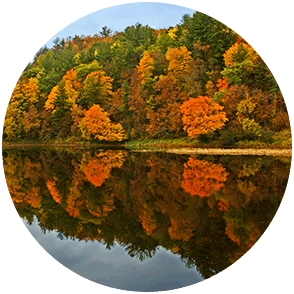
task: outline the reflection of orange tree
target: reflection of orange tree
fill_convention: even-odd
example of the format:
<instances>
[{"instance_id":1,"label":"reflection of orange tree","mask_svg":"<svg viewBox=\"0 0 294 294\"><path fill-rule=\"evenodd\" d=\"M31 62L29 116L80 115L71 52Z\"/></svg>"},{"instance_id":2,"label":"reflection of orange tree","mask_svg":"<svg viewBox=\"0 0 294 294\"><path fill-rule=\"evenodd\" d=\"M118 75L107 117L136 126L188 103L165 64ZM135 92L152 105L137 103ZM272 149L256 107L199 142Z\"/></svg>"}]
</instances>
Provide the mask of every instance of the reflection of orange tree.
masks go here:
<instances>
[{"instance_id":1,"label":"reflection of orange tree","mask_svg":"<svg viewBox=\"0 0 294 294\"><path fill-rule=\"evenodd\" d=\"M193 232L197 226L197 213L195 213L195 207L193 205L193 200L190 195L186 195L185 199L180 199L185 201L183 202L170 198L169 200L167 195L164 199L158 199L155 203L162 213L168 217L170 224L168 231L169 235L172 240L178 240L187 241L193 236ZM190 213L193 211L194 213Z\"/></svg>"},{"instance_id":2,"label":"reflection of orange tree","mask_svg":"<svg viewBox=\"0 0 294 294\"><path fill-rule=\"evenodd\" d=\"M221 200L218 202L219 210L222 211L228 211L228 208L230 205L231 204L223 200Z\"/></svg>"},{"instance_id":3,"label":"reflection of orange tree","mask_svg":"<svg viewBox=\"0 0 294 294\"><path fill-rule=\"evenodd\" d=\"M188 194L183 192L181 188L181 183L183 168L182 161L176 159L170 160L170 158L160 158L157 156L149 156L145 163L149 168L147 174L146 182L148 186L148 193L143 194L141 199L141 206L139 210L140 214L140 219L147 234L161 238L166 238L165 236L167 232L172 240L178 240L187 241L193 236L193 232L198 223L195 219L195 208L193 203L195 199ZM159 221L159 215L161 216Z\"/></svg>"},{"instance_id":4,"label":"reflection of orange tree","mask_svg":"<svg viewBox=\"0 0 294 294\"><path fill-rule=\"evenodd\" d=\"M228 237L239 246L238 249L231 258L233 263L235 261L251 248L261 235L262 233L259 226L256 221L256 216L253 210L252 214L252 208L256 206L259 201L259 193L255 194L258 190L256 184L256 177L262 166L262 162L261 158L246 158L235 160L233 166L235 171L230 174L234 177L229 179L229 184L226 185L225 192L220 198L218 204L220 210L224 211L223 217L226 222L226 228L225 232Z\"/></svg>"},{"instance_id":5,"label":"reflection of orange tree","mask_svg":"<svg viewBox=\"0 0 294 294\"><path fill-rule=\"evenodd\" d=\"M121 168L125 160L125 151L118 151L108 150L110 151L101 152L92 157L88 161L84 158L82 162L82 168L87 180L96 187L101 187L105 180L110 177L111 170L116 167ZM112 204L114 203L114 195L107 190L106 193L102 193L103 203L100 203L97 205L96 201L92 201L92 197L86 200L86 206L89 212L99 218L101 215L105 216L116 207Z\"/></svg>"},{"instance_id":6,"label":"reflection of orange tree","mask_svg":"<svg viewBox=\"0 0 294 294\"><path fill-rule=\"evenodd\" d=\"M18 204L25 203L25 202L35 208L40 207L41 200L41 196L39 192L39 187L35 187L33 186L27 191L23 192L12 189L10 189L11 196L13 201L15 205Z\"/></svg>"},{"instance_id":7,"label":"reflection of orange tree","mask_svg":"<svg viewBox=\"0 0 294 294\"><path fill-rule=\"evenodd\" d=\"M182 204L186 200L180 185L182 169L182 162L175 160L170 160L170 158L160 158L154 154L147 157L142 156L134 162L138 163L134 169L133 179L131 182L130 191L134 201L134 210L147 234L157 238L165 238L166 230L169 230L170 238L181 239L189 238L188 234L183 226L183 222L177 219L176 214L181 215L179 218L187 219L185 217L187 206Z\"/></svg>"},{"instance_id":8,"label":"reflection of orange tree","mask_svg":"<svg viewBox=\"0 0 294 294\"><path fill-rule=\"evenodd\" d=\"M90 182L96 187L100 187L103 183L110 175L111 169L115 167L121 168L125 159L125 153L122 151L115 151L109 150L111 151L101 152L94 157L89 160L83 167L84 172L87 179Z\"/></svg>"},{"instance_id":9,"label":"reflection of orange tree","mask_svg":"<svg viewBox=\"0 0 294 294\"><path fill-rule=\"evenodd\" d=\"M108 211L109 212L116 208L115 207L113 204L114 202L114 195L110 193L106 193L102 195L102 203L98 203L94 200L97 200L92 198L86 200L86 206L90 214L91 214L99 218L99 217L104 216L104 217L108 215Z\"/></svg>"},{"instance_id":10,"label":"reflection of orange tree","mask_svg":"<svg viewBox=\"0 0 294 294\"><path fill-rule=\"evenodd\" d=\"M56 202L60 204L61 202L61 197L56 188L56 185L55 180L47 180L46 183L48 189L52 197L55 201Z\"/></svg>"},{"instance_id":11,"label":"reflection of orange tree","mask_svg":"<svg viewBox=\"0 0 294 294\"><path fill-rule=\"evenodd\" d=\"M187 241L193 236L193 230L195 229L190 220L186 215L186 211L182 211L182 213L176 214L173 218L169 219L171 220L171 227L169 227L168 231L171 239L173 239Z\"/></svg>"},{"instance_id":12,"label":"reflection of orange tree","mask_svg":"<svg viewBox=\"0 0 294 294\"><path fill-rule=\"evenodd\" d=\"M145 203L144 202L142 206L141 206L139 218L141 222L142 226L145 230L147 234L147 235L151 235L154 230L157 226L156 220L154 217L154 210Z\"/></svg>"},{"instance_id":13,"label":"reflection of orange tree","mask_svg":"<svg viewBox=\"0 0 294 294\"><path fill-rule=\"evenodd\" d=\"M188 161L188 162L184 164L185 169L183 175L182 188L187 192L194 196L196 195L200 197L209 197L213 193L219 190L223 187L228 175L224 168L221 164L217 164L204 160L198 160L195 156L191 156Z\"/></svg>"},{"instance_id":14,"label":"reflection of orange tree","mask_svg":"<svg viewBox=\"0 0 294 294\"><path fill-rule=\"evenodd\" d=\"M72 193L71 194L72 190L71 188L69 195L67 195L67 205L66 210L69 214L71 216L75 217L75 218L79 216L79 207L83 204L83 200L79 197L82 196L78 193ZM56 184L57 179L52 180L47 180L46 183L48 189L52 197L56 203L61 204L62 198L62 197L58 191Z\"/></svg>"},{"instance_id":15,"label":"reflection of orange tree","mask_svg":"<svg viewBox=\"0 0 294 294\"><path fill-rule=\"evenodd\" d=\"M129 174L132 174L132 177L128 179L128 188L125 194L126 195L118 194L115 196L125 202L127 207L130 207L130 203L127 204L128 198L131 197L132 201L132 208L133 212L137 215L140 221L143 228L148 235L154 234L154 232L157 227L157 221L155 216L154 205L153 203L156 192L157 185L154 177L150 176L148 173L150 166L152 170L152 155L150 160L146 160L145 156L143 154L140 156L132 156L131 159L134 165L133 164L132 170L129 171ZM160 164L156 166L160 171Z\"/></svg>"},{"instance_id":16,"label":"reflection of orange tree","mask_svg":"<svg viewBox=\"0 0 294 294\"><path fill-rule=\"evenodd\" d=\"M47 188L55 202L63 206L65 203L61 203L65 195L66 207L65 209L72 217L76 218L80 217L81 210L87 213L87 212L99 218L102 215L107 215L107 212L111 211L115 208L113 205L114 199L114 195L106 191L106 193L102 192L100 199L98 202L92 197L87 197L81 194L81 187L85 181L88 181L94 189L101 186L107 178L109 178L112 168L117 167L121 167L125 159L125 153L122 151L108 151L104 152L96 153L93 157L89 151L84 154L80 164L74 160L72 162L74 169L72 176L71 183L68 187L68 191L63 197L60 193L59 180L55 177L46 181Z\"/></svg>"}]
</instances>

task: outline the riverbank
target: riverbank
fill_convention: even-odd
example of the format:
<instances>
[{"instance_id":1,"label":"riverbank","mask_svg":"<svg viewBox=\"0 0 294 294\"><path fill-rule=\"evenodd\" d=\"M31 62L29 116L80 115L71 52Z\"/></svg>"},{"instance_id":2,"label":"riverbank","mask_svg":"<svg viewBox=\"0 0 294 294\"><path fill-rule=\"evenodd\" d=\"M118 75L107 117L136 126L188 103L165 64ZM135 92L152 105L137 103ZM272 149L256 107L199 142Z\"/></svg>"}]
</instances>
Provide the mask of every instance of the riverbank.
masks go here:
<instances>
[{"instance_id":1,"label":"riverbank","mask_svg":"<svg viewBox=\"0 0 294 294\"><path fill-rule=\"evenodd\" d=\"M239 147L224 147L212 146L208 144L200 146L194 142L185 142L180 139L178 140L166 140L140 141L132 141L124 143L111 143L107 144L88 142L76 142L72 143L68 142L50 142L46 143L34 142L2 142L2 149L11 148L36 147L65 148L93 148L106 149L110 148L115 149L126 149L135 152L161 152L177 154L196 154L219 155L256 155L261 156L265 155L272 156L292 156L292 149L273 146L268 146L264 148L257 147L253 148Z\"/></svg>"},{"instance_id":2,"label":"riverbank","mask_svg":"<svg viewBox=\"0 0 294 294\"><path fill-rule=\"evenodd\" d=\"M268 144L261 142L241 142L244 144L239 144L236 146L224 146L218 142L205 143L194 140L187 140L184 138L181 139L159 140L154 139L148 140L136 140L130 141L126 143L126 148L133 151L142 152L163 151L167 153L184 154L201 154L224 155L273 155L292 156L292 148L291 144L284 145L276 144Z\"/></svg>"},{"instance_id":3,"label":"riverbank","mask_svg":"<svg viewBox=\"0 0 294 294\"><path fill-rule=\"evenodd\" d=\"M231 148L233 149L211 148L176 148L172 149L157 149L153 150L149 149L135 150L131 150L134 152L156 152L154 151L161 152L177 154L191 154L216 155L253 155L262 156L266 155L269 156L292 156L292 150L290 149L237 149Z\"/></svg>"},{"instance_id":4,"label":"riverbank","mask_svg":"<svg viewBox=\"0 0 294 294\"><path fill-rule=\"evenodd\" d=\"M268 144L261 142L254 141L252 142L241 142L244 144L238 144L238 146L224 146L218 142L203 143L196 140L188 140L185 138L178 139L167 139L133 140L126 143L126 148L134 152L162 152L178 154L192 154L227 155L256 155L260 156L264 155L279 156L292 156L292 147L290 143L285 146L278 144Z\"/></svg>"}]
</instances>

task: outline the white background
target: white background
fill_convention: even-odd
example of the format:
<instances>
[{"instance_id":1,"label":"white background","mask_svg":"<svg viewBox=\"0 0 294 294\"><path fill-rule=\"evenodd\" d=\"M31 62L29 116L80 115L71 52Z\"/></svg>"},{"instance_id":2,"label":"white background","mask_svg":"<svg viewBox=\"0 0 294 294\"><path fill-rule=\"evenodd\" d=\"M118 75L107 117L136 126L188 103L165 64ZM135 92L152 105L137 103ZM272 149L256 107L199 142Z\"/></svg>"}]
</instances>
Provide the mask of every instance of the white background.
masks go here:
<instances>
[{"instance_id":1,"label":"white background","mask_svg":"<svg viewBox=\"0 0 294 294\"><path fill-rule=\"evenodd\" d=\"M31 0L19 1L2 1L0 11L0 76L1 94L0 123L2 128L8 102L16 82L27 64L43 44L64 27L82 17L97 10L127 2L110 0L99 3L95 1L58 0L42 1ZM264 60L274 75L281 89L286 102L292 124L294 120L293 88L294 54L292 1L249 0L245 1L213 1L209 0L183 1L160 1L166 3L180 5L206 13L229 26L251 44ZM53 259L32 237L23 224L14 207L6 185L3 169L1 169L0 180L2 195L0 199L1 235L0 247L1 261L1 281L0 288L3 293L71 293L92 292L119 293L119 290L108 288L89 281L73 273ZM293 247L293 219L293 194L294 180L292 171L283 201L272 223L262 237L249 252L238 261L220 274L196 285L173 291L179 293L191 291L199 293L284 293L294 293L293 278L293 264L294 260Z\"/></svg>"}]
</instances>

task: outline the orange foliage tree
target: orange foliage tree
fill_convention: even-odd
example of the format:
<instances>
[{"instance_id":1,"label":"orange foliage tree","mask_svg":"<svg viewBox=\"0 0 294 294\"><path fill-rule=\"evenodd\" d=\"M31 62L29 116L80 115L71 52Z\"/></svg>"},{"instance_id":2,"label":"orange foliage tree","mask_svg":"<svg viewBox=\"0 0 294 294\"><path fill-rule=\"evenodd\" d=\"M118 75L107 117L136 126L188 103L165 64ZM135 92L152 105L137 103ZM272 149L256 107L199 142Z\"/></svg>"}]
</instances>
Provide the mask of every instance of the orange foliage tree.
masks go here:
<instances>
[{"instance_id":1,"label":"orange foliage tree","mask_svg":"<svg viewBox=\"0 0 294 294\"><path fill-rule=\"evenodd\" d=\"M218 86L219 91L221 91L227 89L229 87L227 79L227 77L223 78L225 79L218 79L217 88Z\"/></svg>"},{"instance_id":2,"label":"orange foliage tree","mask_svg":"<svg viewBox=\"0 0 294 294\"><path fill-rule=\"evenodd\" d=\"M183 115L182 118L184 125L184 129L192 139L197 136L201 134L205 134L222 128L227 120L225 112L223 112L223 106L216 102L212 98L205 96L200 96L197 98L191 98L187 101L183 103L181 107L181 111Z\"/></svg>"},{"instance_id":3,"label":"orange foliage tree","mask_svg":"<svg viewBox=\"0 0 294 294\"><path fill-rule=\"evenodd\" d=\"M24 116L24 130L27 134L28 133L32 134L32 136L37 136L39 128L41 124L40 116L36 107L34 106L36 105L31 105L28 111L24 113L23 118Z\"/></svg>"},{"instance_id":4,"label":"orange foliage tree","mask_svg":"<svg viewBox=\"0 0 294 294\"><path fill-rule=\"evenodd\" d=\"M146 111L146 95L148 98L148 95L147 90L143 89L140 85L140 79L137 73L135 72L132 76L130 86L130 93L128 101L128 110L131 117L132 124L131 122L132 131L130 135L131 138L138 136L138 137L145 133L147 121L146 118L147 109Z\"/></svg>"},{"instance_id":5,"label":"orange foliage tree","mask_svg":"<svg viewBox=\"0 0 294 294\"><path fill-rule=\"evenodd\" d=\"M85 116L80 123L81 132L83 137L87 139L96 139L110 141L121 141L127 138L121 124L112 123L107 114L99 105L94 104L85 114Z\"/></svg>"}]
</instances>

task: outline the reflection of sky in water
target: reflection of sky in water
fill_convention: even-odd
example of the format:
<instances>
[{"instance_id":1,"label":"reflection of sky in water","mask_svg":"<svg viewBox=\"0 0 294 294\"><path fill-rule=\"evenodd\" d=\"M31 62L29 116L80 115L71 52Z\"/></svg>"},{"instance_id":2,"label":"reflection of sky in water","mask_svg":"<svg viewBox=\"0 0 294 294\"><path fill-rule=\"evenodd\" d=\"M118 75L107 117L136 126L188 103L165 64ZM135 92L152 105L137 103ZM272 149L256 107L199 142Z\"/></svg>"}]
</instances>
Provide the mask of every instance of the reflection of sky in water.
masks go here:
<instances>
[{"instance_id":1,"label":"reflection of sky in water","mask_svg":"<svg viewBox=\"0 0 294 294\"><path fill-rule=\"evenodd\" d=\"M155 257L145 259L142 263L139 259L130 257L127 253L124 248L117 244L112 250L105 249L105 245L95 242L76 241L65 239L61 240L57 238L57 232L47 232L45 235L36 224L30 225L26 225L30 232L43 248L59 262L74 272L88 279L100 284L124 290L139 291L158 291L169 290L194 284L203 280L199 273L194 269L187 269L177 255L160 247L156 252Z\"/></svg>"}]
</instances>

